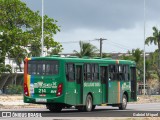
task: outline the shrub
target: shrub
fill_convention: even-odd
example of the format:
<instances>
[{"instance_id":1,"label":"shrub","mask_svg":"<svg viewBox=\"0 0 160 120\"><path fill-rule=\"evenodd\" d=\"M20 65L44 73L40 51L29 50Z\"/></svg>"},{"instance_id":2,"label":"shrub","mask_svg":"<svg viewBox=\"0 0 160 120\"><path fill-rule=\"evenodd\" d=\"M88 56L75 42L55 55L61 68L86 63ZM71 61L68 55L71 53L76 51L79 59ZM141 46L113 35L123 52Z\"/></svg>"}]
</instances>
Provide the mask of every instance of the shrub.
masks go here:
<instances>
[{"instance_id":1,"label":"shrub","mask_svg":"<svg viewBox=\"0 0 160 120\"><path fill-rule=\"evenodd\" d=\"M20 85L9 85L7 89L6 88L6 93L9 94L22 94L23 87Z\"/></svg>"}]
</instances>

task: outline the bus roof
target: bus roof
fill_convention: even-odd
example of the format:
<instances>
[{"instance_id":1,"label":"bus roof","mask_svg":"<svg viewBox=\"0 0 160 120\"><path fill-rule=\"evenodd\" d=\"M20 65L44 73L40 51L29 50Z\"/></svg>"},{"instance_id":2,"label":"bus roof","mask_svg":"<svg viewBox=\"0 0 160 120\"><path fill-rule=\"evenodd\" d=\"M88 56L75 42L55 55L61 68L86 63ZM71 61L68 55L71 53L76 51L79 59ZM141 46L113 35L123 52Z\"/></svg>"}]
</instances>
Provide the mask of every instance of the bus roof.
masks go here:
<instances>
[{"instance_id":1,"label":"bus roof","mask_svg":"<svg viewBox=\"0 0 160 120\"><path fill-rule=\"evenodd\" d=\"M118 62L120 64L130 64L134 65L137 64L133 61L129 60L117 60L109 58L96 58L98 57L94 58L85 57L83 58L79 58L75 56L66 57L54 56L49 56L45 57L32 57L28 59L31 60L58 60L66 62L80 62L80 63L84 62L88 63L86 62L93 63L103 63L101 64L108 62L106 63L113 64L114 64Z\"/></svg>"}]
</instances>

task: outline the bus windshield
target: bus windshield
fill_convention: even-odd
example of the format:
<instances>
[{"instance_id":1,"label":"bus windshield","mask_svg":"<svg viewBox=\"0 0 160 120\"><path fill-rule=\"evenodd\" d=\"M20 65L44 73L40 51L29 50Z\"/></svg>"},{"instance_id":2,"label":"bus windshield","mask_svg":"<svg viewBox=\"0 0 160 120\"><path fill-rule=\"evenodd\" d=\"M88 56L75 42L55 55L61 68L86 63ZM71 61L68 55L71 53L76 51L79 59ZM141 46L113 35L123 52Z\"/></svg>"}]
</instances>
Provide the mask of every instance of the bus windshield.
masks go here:
<instances>
[{"instance_id":1,"label":"bus windshield","mask_svg":"<svg viewBox=\"0 0 160 120\"><path fill-rule=\"evenodd\" d=\"M28 74L31 75L54 75L58 74L59 69L59 65L58 61L48 60L44 61L40 60L32 60L28 61Z\"/></svg>"}]
</instances>

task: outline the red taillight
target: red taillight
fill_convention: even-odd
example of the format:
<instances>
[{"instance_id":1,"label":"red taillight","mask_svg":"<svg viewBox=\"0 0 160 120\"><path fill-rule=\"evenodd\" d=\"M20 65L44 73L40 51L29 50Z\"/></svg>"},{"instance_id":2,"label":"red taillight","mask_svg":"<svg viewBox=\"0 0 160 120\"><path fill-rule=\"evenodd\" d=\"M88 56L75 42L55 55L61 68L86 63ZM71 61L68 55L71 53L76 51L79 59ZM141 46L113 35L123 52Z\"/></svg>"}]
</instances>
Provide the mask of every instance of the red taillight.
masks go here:
<instances>
[{"instance_id":1,"label":"red taillight","mask_svg":"<svg viewBox=\"0 0 160 120\"><path fill-rule=\"evenodd\" d=\"M28 88L26 83L24 83L24 94L27 96L29 96Z\"/></svg>"},{"instance_id":2,"label":"red taillight","mask_svg":"<svg viewBox=\"0 0 160 120\"><path fill-rule=\"evenodd\" d=\"M57 90L56 96L60 96L62 94L63 84L62 83L58 85Z\"/></svg>"}]
</instances>

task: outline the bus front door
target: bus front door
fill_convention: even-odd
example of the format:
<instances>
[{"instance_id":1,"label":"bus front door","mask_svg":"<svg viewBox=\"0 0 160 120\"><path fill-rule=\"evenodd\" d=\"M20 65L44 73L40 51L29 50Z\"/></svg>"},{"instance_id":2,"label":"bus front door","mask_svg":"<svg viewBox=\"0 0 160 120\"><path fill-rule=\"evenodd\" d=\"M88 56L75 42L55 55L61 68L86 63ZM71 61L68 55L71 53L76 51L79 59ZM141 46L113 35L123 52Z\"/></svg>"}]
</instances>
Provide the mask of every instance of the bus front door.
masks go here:
<instances>
[{"instance_id":1,"label":"bus front door","mask_svg":"<svg viewBox=\"0 0 160 120\"><path fill-rule=\"evenodd\" d=\"M100 68L100 72L102 87L102 103L108 103L108 66L101 66Z\"/></svg>"},{"instance_id":2,"label":"bus front door","mask_svg":"<svg viewBox=\"0 0 160 120\"><path fill-rule=\"evenodd\" d=\"M137 99L137 87L136 84L137 86L136 75L136 68L135 67L131 67L131 100L132 98L135 102Z\"/></svg>"},{"instance_id":3,"label":"bus front door","mask_svg":"<svg viewBox=\"0 0 160 120\"><path fill-rule=\"evenodd\" d=\"M77 92L76 101L77 105L79 105L83 103L83 77L82 79L83 75L82 70L82 65L76 65L76 78L77 88Z\"/></svg>"}]
</instances>

